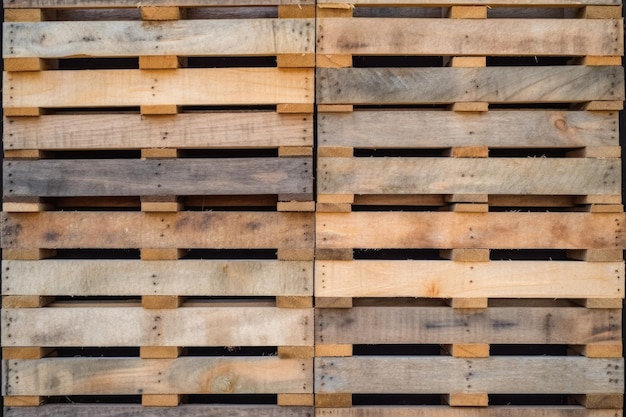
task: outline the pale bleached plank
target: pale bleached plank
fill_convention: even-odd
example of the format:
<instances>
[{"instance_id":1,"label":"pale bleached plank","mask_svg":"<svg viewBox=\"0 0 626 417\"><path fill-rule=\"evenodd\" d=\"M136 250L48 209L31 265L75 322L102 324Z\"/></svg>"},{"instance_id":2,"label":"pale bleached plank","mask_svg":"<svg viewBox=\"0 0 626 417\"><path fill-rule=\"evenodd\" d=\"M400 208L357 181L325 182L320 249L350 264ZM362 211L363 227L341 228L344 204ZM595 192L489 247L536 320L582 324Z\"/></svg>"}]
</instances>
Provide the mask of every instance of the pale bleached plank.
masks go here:
<instances>
[{"instance_id":1,"label":"pale bleached plank","mask_svg":"<svg viewBox=\"0 0 626 417\"><path fill-rule=\"evenodd\" d=\"M623 229L624 214L512 212L471 213L429 212L353 212L349 213L316 213L316 236L318 248L442 248L446 249L463 248L537 249L610 248L623 248L625 241Z\"/></svg>"},{"instance_id":2,"label":"pale bleached plank","mask_svg":"<svg viewBox=\"0 0 626 417\"><path fill-rule=\"evenodd\" d=\"M312 296L313 262L261 260L257 261L235 260L209 260L155 261L145 262L133 260L63 260L17 261L4 260L2 264L2 291L4 295L120 296L149 295L212 296Z\"/></svg>"},{"instance_id":3,"label":"pale bleached plank","mask_svg":"<svg viewBox=\"0 0 626 417\"><path fill-rule=\"evenodd\" d=\"M364 260L360 261L316 261L316 296L325 297L418 297L463 298L483 297L490 298L622 298L624 293L624 266L622 262L607 262L529 261L459 262L437 261L385 261Z\"/></svg>"},{"instance_id":4,"label":"pale bleached plank","mask_svg":"<svg viewBox=\"0 0 626 417\"><path fill-rule=\"evenodd\" d=\"M21 407L5 408L5 417L135 417L139 416L144 417L313 417L314 413L312 407L281 407L269 405L221 405L207 404L180 405L176 407L143 407L139 405L107 404L49 404L36 407ZM565 415L545 416L548 417L587 417L583 415ZM606 417L601 415L588 417Z\"/></svg>"},{"instance_id":5,"label":"pale bleached plank","mask_svg":"<svg viewBox=\"0 0 626 417\"><path fill-rule=\"evenodd\" d=\"M313 69L243 68L222 68L174 70L93 70L4 73L3 103L5 107L89 107L112 106L163 105L169 104L186 105L247 105L313 103Z\"/></svg>"},{"instance_id":6,"label":"pale bleached plank","mask_svg":"<svg viewBox=\"0 0 626 417\"><path fill-rule=\"evenodd\" d=\"M455 392L501 394L621 393L624 387L623 359L590 359L582 357L518 357L512 356L477 359L465 359L435 356L415 357L373 357L315 358L316 393L401 393L434 394Z\"/></svg>"},{"instance_id":7,"label":"pale bleached plank","mask_svg":"<svg viewBox=\"0 0 626 417\"><path fill-rule=\"evenodd\" d=\"M58 8L62 9L67 8L137 8L139 3L127 0L3 0L4 8ZM237 6L269 6L293 4L313 4L313 0L151 0L142 3L145 5L156 6L202 7ZM593 0L596 1L607 1L605 0Z\"/></svg>"},{"instance_id":8,"label":"pale bleached plank","mask_svg":"<svg viewBox=\"0 0 626 417\"><path fill-rule=\"evenodd\" d=\"M138 307L100 308L96 307L80 308L58 308L44 309L2 309L2 345L6 347L17 346L216 346L313 346L313 309L284 309L269 307L187 307L165 310L149 310Z\"/></svg>"},{"instance_id":9,"label":"pale bleached plank","mask_svg":"<svg viewBox=\"0 0 626 417\"><path fill-rule=\"evenodd\" d=\"M153 213L125 212L44 212L33 214L3 214L2 247L7 248L201 248L233 249L238 248L262 249L271 248L312 249L314 242L313 213L259 212L206 212Z\"/></svg>"},{"instance_id":10,"label":"pale bleached plank","mask_svg":"<svg viewBox=\"0 0 626 417\"><path fill-rule=\"evenodd\" d=\"M279 114L272 112L217 112L215 113L195 113L158 117L141 117L137 115L118 114L42 116L37 118L5 118L4 123L4 149L136 149L158 147L183 148L252 148L290 146L313 146L313 121L310 115Z\"/></svg>"},{"instance_id":11,"label":"pale bleached plank","mask_svg":"<svg viewBox=\"0 0 626 417\"><path fill-rule=\"evenodd\" d=\"M398 407L383 407L369 406L365 407L316 409L316 417L505 417L620 417L622 413L615 410L605 409L595 410L577 406L500 406L478 407L421 406L413 407L402 406ZM23 417L31 417L29 414Z\"/></svg>"},{"instance_id":12,"label":"pale bleached plank","mask_svg":"<svg viewBox=\"0 0 626 417\"><path fill-rule=\"evenodd\" d=\"M526 158L319 158L318 189L319 194L472 194L547 195L615 195L621 193L621 166L620 159Z\"/></svg>"},{"instance_id":13,"label":"pale bleached plank","mask_svg":"<svg viewBox=\"0 0 626 417\"><path fill-rule=\"evenodd\" d=\"M493 307L483 310L467 310L444 307L354 307L350 309L317 309L315 314L316 326L316 343L321 344L451 344L455 343L522 344L566 344L619 343L621 339L621 315L618 310L540 307Z\"/></svg>"},{"instance_id":14,"label":"pale bleached plank","mask_svg":"<svg viewBox=\"0 0 626 417\"><path fill-rule=\"evenodd\" d=\"M317 99L319 104L403 104L473 102L478 101L494 103L559 102L578 102L594 100L624 100L624 76L622 67L547 66L545 67L495 67L473 68L322 68L316 69L317 79Z\"/></svg>"},{"instance_id":15,"label":"pale bleached plank","mask_svg":"<svg viewBox=\"0 0 626 417\"><path fill-rule=\"evenodd\" d=\"M571 56L576 55L623 55L623 28L618 20L608 21L597 19L441 19L365 18L353 19L337 18L320 18L318 22L317 39L317 54L389 55L488 55L492 56L527 55ZM434 33L437 41L433 42Z\"/></svg>"},{"instance_id":16,"label":"pale bleached plank","mask_svg":"<svg viewBox=\"0 0 626 417\"><path fill-rule=\"evenodd\" d=\"M41 197L82 196L175 195L256 195L260 193L271 194L310 194L312 198L313 188L312 160L308 158L242 158L186 159L167 160L102 159L98 160L56 160L8 161L4 163L4 196L37 196Z\"/></svg>"},{"instance_id":17,"label":"pale bleached plank","mask_svg":"<svg viewBox=\"0 0 626 417\"><path fill-rule=\"evenodd\" d=\"M314 53L314 19L220 19L216 20L185 20L150 23L139 21L40 22L36 23L17 22L4 24L3 50L5 58L16 57L39 57L60 58L78 56L105 57L129 57L157 55L202 56L255 56ZM606 55L610 54L594 50L593 55Z\"/></svg>"},{"instance_id":18,"label":"pale bleached plank","mask_svg":"<svg viewBox=\"0 0 626 417\"><path fill-rule=\"evenodd\" d=\"M468 113L433 111L355 111L351 113L319 114L318 119L319 146L343 146L361 148L439 148L465 146L487 146L491 148L560 148L590 146L614 146L618 144L618 112L548 111L492 111L481 113Z\"/></svg>"},{"instance_id":19,"label":"pale bleached plank","mask_svg":"<svg viewBox=\"0 0 626 417\"><path fill-rule=\"evenodd\" d=\"M312 374L312 359L281 359L274 357L184 357L175 359L103 358L60 358L3 362L3 395L126 395L149 394L172 394L187 393L191 394L268 393L313 393Z\"/></svg>"}]
</instances>

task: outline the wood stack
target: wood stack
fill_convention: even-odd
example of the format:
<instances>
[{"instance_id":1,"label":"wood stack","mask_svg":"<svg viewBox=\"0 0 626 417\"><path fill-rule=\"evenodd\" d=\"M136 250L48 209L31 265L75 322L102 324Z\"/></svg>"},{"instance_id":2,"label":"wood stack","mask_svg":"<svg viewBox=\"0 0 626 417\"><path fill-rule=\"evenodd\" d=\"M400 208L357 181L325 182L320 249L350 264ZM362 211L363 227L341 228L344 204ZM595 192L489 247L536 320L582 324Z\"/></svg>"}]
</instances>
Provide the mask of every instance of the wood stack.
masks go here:
<instances>
[{"instance_id":1,"label":"wood stack","mask_svg":"<svg viewBox=\"0 0 626 417\"><path fill-rule=\"evenodd\" d=\"M120 0L4 0L4 145L2 239L2 333L4 413L9 417L77 416L456 417L619 417L623 407L622 301L624 296L624 222L618 117L624 100L623 25L619 0L406 0L396 4L391 0L157 0L136 3Z\"/></svg>"}]
</instances>

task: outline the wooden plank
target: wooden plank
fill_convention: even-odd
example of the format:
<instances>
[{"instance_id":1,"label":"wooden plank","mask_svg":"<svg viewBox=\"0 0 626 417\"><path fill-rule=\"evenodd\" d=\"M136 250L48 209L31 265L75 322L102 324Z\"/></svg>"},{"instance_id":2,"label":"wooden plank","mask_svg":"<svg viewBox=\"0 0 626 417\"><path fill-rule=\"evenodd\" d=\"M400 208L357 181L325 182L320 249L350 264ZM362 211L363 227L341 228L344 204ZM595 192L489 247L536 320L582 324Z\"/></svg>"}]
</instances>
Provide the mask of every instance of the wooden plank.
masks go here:
<instances>
[{"instance_id":1,"label":"wooden plank","mask_svg":"<svg viewBox=\"0 0 626 417\"><path fill-rule=\"evenodd\" d=\"M260 249L287 247L294 249L313 249L313 213L259 212L205 212L153 213L123 212L52 212L3 214L2 244L4 248L116 248L202 248L231 249L239 248Z\"/></svg>"},{"instance_id":2,"label":"wooden plank","mask_svg":"<svg viewBox=\"0 0 626 417\"><path fill-rule=\"evenodd\" d=\"M162 359L106 358L62 358L20 361L16 360L4 361L3 372L6 384L3 388L3 395L19 395L23 393L40 393L44 395L107 395L166 394L186 393L190 394L267 393L311 393L313 389L312 378L312 359L280 359L276 357L185 357L170 360ZM120 378L120 374L133 376L128 378Z\"/></svg>"},{"instance_id":3,"label":"wooden plank","mask_svg":"<svg viewBox=\"0 0 626 417\"><path fill-rule=\"evenodd\" d=\"M620 214L598 213L538 213L504 212L480 213L425 212L354 212L340 214L316 213L316 235L318 248L448 248L549 249L579 249L624 248L625 238L622 228L624 216ZM41 213L34 216L46 215Z\"/></svg>"},{"instance_id":4,"label":"wooden plank","mask_svg":"<svg viewBox=\"0 0 626 417\"><path fill-rule=\"evenodd\" d=\"M140 405L106 404L51 404L38 407L25 407L5 408L4 412L6 417L57 417L61 416L90 417L96 416L107 417L160 417L164 416L173 417L310 417L314 415L312 407L281 407L269 405L207 405L203 404L183 405L165 410L144 408ZM556 417L588 417L581 415L553 416ZM605 417L604 415L588 416L591 417Z\"/></svg>"},{"instance_id":5,"label":"wooden plank","mask_svg":"<svg viewBox=\"0 0 626 417\"><path fill-rule=\"evenodd\" d=\"M80 308L58 308L41 309L2 309L2 345L7 347L18 346L298 346L313 345L313 309L294 309L242 307L184 307L176 309L147 310L139 307L100 308L96 307Z\"/></svg>"},{"instance_id":6,"label":"wooden plank","mask_svg":"<svg viewBox=\"0 0 626 417\"><path fill-rule=\"evenodd\" d=\"M293 146L313 146L313 124L311 115L299 115L279 114L272 112L218 112L214 113L181 114L171 117L140 118L136 115L114 114L42 116L37 118L6 118L4 124L4 149L134 149L156 147L185 148L247 148ZM601 129L595 123L592 129ZM592 114L587 111L580 114Z\"/></svg>"},{"instance_id":7,"label":"wooden plank","mask_svg":"<svg viewBox=\"0 0 626 417\"><path fill-rule=\"evenodd\" d=\"M137 3L129 3L127 0L3 0L5 8L58 8L62 9L67 8L137 8ZM266 5L264 6L283 5L314 4L313 0L174 0L150 0L150 6L170 6L174 4L180 7L199 7L222 6L246 6L250 5L257 6ZM576 3L591 4L605 4L608 0L583 0ZM612 0L612 5L616 3Z\"/></svg>"},{"instance_id":8,"label":"wooden plank","mask_svg":"<svg viewBox=\"0 0 626 417\"><path fill-rule=\"evenodd\" d=\"M586 309L577 307L492 307L482 310L464 310L445 307L354 307L350 309L316 309L316 346L342 344L519 344L582 344L619 342L622 336L621 327L621 315L619 309L607 310Z\"/></svg>"},{"instance_id":9,"label":"wooden plank","mask_svg":"<svg viewBox=\"0 0 626 417\"><path fill-rule=\"evenodd\" d=\"M624 100L623 69L619 67L547 66L545 67L496 67L472 68L317 68L317 95L319 104L447 104L457 102L523 103L532 102L540 103L553 102L580 102L594 100ZM25 102L14 106L33 106ZM7 85L13 84L8 79Z\"/></svg>"},{"instance_id":10,"label":"wooden plank","mask_svg":"<svg viewBox=\"0 0 626 417\"><path fill-rule=\"evenodd\" d=\"M472 0L446 0L445 2L441 0L402 0L400 4L392 0L357 0L348 4L359 5L380 6L385 5L396 6L400 5L409 6L439 6L462 5L481 5L504 6L520 6L524 5L533 7L552 6L561 5L567 7L579 7L583 5L618 5L622 3L618 0L482 0L478 1ZM324 6L332 4L337 4L342 5L347 3L342 3L335 0L318 0L318 3ZM18 1L47 1L45 0L15 0Z\"/></svg>"},{"instance_id":11,"label":"wooden plank","mask_svg":"<svg viewBox=\"0 0 626 417\"><path fill-rule=\"evenodd\" d=\"M312 162L310 158L238 158L186 159L164 160L104 159L94 160L63 160L7 161L4 165L4 190L7 196L33 196L46 197L81 196L202 195L256 195L261 191L268 194L313 194L313 177Z\"/></svg>"},{"instance_id":12,"label":"wooden plank","mask_svg":"<svg viewBox=\"0 0 626 417\"><path fill-rule=\"evenodd\" d=\"M501 394L531 394L596 393L621 393L623 389L623 359L590 359L582 357L519 357L511 356L474 359L427 356L423 357L365 357L315 358L316 388L319 393L401 393L434 394L452 392Z\"/></svg>"},{"instance_id":13,"label":"wooden plank","mask_svg":"<svg viewBox=\"0 0 626 417\"><path fill-rule=\"evenodd\" d=\"M314 52L314 28L313 19L217 19L213 20L186 20L152 23L137 21L60 21L36 23L7 23L4 27L3 49L5 58L36 57L73 57L77 56L100 57L125 57L175 55L182 56L256 56L286 54L305 54ZM613 53L605 53L598 49L590 49L589 55L620 55L616 48ZM593 23L588 30L593 33Z\"/></svg>"},{"instance_id":14,"label":"wooden plank","mask_svg":"<svg viewBox=\"0 0 626 417\"><path fill-rule=\"evenodd\" d=\"M312 296L313 263L302 261L281 261L265 260L257 261L235 260L208 260L158 261L144 262L133 260L72 260L16 261L5 260L2 264L2 292L6 295L44 295L89 296L129 296L145 294L159 295L202 296L308 296Z\"/></svg>"},{"instance_id":15,"label":"wooden plank","mask_svg":"<svg viewBox=\"0 0 626 417\"><path fill-rule=\"evenodd\" d=\"M505 416L516 417L620 417L621 413L617 413L613 410L591 410L578 406L491 406L487 408L457 408L445 406L389 407L361 406L363 407L316 409L316 417L501 417Z\"/></svg>"},{"instance_id":16,"label":"wooden plank","mask_svg":"<svg viewBox=\"0 0 626 417\"><path fill-rule=\"evenodd\" d=\"M621 189L621 164L619 159L568 158L448 158L425 157L421 158L319 158L318 189L319 194L515 194L559 195L619 194ZM33 165L41 162L22 162L26 165ZM5 168L5 172L12 171Z\"/></svg>"},{"instance_id":17,"label":"wooden plank","mask_svg":"<svg viewBox=\"0 0 626 417\"><path fill-rule=\"evenodd\" d=\"M157 105L166 104L189 105L255 105L285 103L313 103L313 69L243 68L193 68L189 69L144 71L138 70L80 70L9 73L4 74L3 102L6 108L23 107L83 107Z\"/></svg>"},{"instance_id":18,"label":"wooden plank","mask_svg":"<svg viewBox=\"0 0 626 417\"><path fill-rule=\"evenodd\" d=\"M412 261L361 260L357 261L317 261L315 269L316 296L325 297L413 297L468 298L480 297L493 298L622 298L625 292L623 262L515 261L474 262Z\"/></svg>"},{"instance_id":19,"label":"wooden plank","mask_svg":"<svg viewBox=\"0 0 626 417\"><path fill-rule=\"evenodd\" d=\"M511 55L560 56L589 55L623 55L623 29L620 21L573 19L441 19L372 18L347 19L343 18L323 18L318 21L317 54L390 55L470 55L507 56ZM437 34L437 42L432 41L434 32ZM509 36L500 36L505 32Z\"/></svg>"}]
</instances>

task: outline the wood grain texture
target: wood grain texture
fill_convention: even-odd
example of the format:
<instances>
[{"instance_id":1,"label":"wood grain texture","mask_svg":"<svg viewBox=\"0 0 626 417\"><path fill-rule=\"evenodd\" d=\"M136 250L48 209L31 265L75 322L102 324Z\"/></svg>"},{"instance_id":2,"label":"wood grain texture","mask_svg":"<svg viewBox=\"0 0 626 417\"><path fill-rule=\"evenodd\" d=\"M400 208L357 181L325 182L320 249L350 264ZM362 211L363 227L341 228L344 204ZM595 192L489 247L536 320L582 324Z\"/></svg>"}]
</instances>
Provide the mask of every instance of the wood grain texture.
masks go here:
<instances>
[{"instance_id":1,"label":"wood grain texture","mask_svg":"<svg viewBox=\"0 0 626 417\"><path fill-rule=\"evenodd\" d=\"M288 103L313 103L313 69L243 68L190 68L173 70L80 70L9 73L4 74L3 104L6 108L25 107L87 107L110 106L166 105L254 105Z\"/></svg>"},{"instance_id":2,"label":"wood grain texture","mask_svg":"<svg viewBox=\"0 0 626 417\"><path fill-rule=\"evenodd\" d=\"M552 102L580 102L594 100L624 100L624 76L622 67L547 66L545 67L500 67L466 68L318 68L316 72L317 76L317 95L319 104L447 104L457 102L524 103L531 102L541 103Z\"/></svg>"},{"instance_id":3,"label":"wood grain texture","mask_svg":"<svg viewBox=\"0 0 626 417\"><path fill-rule=\"evenodd\" d=\"M527 213L517 212L485 213L405 212L355 212L351 213L316 213L316 230L317 248L367 248L371 249L386 248L435 248L448 249L461 248L538 249L623 248L625 243L623 228L624 214L578 213Z\"/></svg>"},{"instance_id":4,"label":"wood grain texture","mask_svg":"<svg viewBox=\"0 0 626 417\"><path fill-rule=\"evenodd\" d=\"M525 344L539 345L543 344L614 343L621 341L621 315L619 310L597 310L580 308L524 307L492 307L482 310L463 310L444 307L354 307L350 309L317 309L315 314L316 328L316 343L320 346L324 344Z\"/></svg>"},{"instance_id":5,"label":"wood grain texture","mask_svg":"<svg viewBox=\"0 0 626 417\"><path fill-rule=\"evenodd\" d=\"M3 49L5 58L34 57L53 57L57 58L82 56L99 57L124 57L173 55L184 56L254 56L313 53L314 49L314 19L220 19L216 20L179 20L163 22L119 21L100 21L74 22L8 23L4 26ZM599 50L592 49L594 55L610 55ZM619 54L616 48L613 55Z\"/></svg>"},{"instance_id":6,"label":"wood grain texture","mask_svg":"<svg viewBox=\"0 0 626 417\"><path fill-rule=\"evenodd\" d=\"M142 160L124 159L8 161L4 164L4 186L5 196L45 196L52 197L75 196L129 196L152 195L256 195L260 192L268 194L308 194L312 199L313 189L312 159L308 158L215 158L211 159Z\"/></svg>"},{"instance_id":7,"label":"wood grain texture","mask_svg":"<svg viewBox=\"0 0 626 417\"><path fill-rule=\"evenodd\" d=\"M58 308L45 309L2 309L2 346L22 346L198 346L313 346L313 309L294 309L242 307L186 307L174 309L147 310L139 307L100 308L96 307Z\"/></svg>"},{"instance_id":8,"label":"wood grain texture","mask_svg":"<svg viewBox=\"0 0 626 417\"><path fill-rule=\"evenodd\" d=\"M127 0L3 0L4 8L58 8L62 9L67 8L137 8L137 3L130 2ZM261 6L310 4L314 4L313 0L149 0L150 6L163 6L196 7L225 6ZM593 0L600 1L602 5L605 0ZM583 3L585 3L590 0L584 0Z\"/></svg>"},{"instance_id":9,"label":"wood grain texture","mask_svg":"<svg viewBox=\"0 0 626 417\"><path fill-rule=\"evenodd\" d=\"M323 194L463 194L552 195L621 194L621 165L618 159L516 158L318 158L318 193Z\"/></svg>"},{"instance_id":10,"label":"wood grain texture","mask_svg":"<svg viewBox=\"0 0 626 417\"><path fill-rule=\"evenodd\" d=\"M368 18L351 19L338 18L320 18L317 22L317 54L389 55L453 55L458 56L487 55L491 56L528 55L570 56L575 55L623 55L623 29L620 20L548 19L442 19ZM434 33L437 41L433 42Z\"/></svg>"},{"instance_id":11,"label":"wood grain texture","mask_svg":"<svg viewBox=\"0 0 626 417\"><path fill-rule=\"evenodd\" d=\"M436 261L317 261L315 266L316 280L316 296L325 297L418 297L463 298L483 297L490 298L622 298L625 292L624 283L624 266L622 262L599 262L535 261L456 262Z\"/></svg>"},{"instance_id":12,"label":"wood grain texture","mask_svg":"<svg viewBox=\"0 0 626 417\"><path fill-rule=\"evenodd\" d=\"M579 357L519 357L513 356L472 359L431 356L412 357L373 357L315 358L315 385L317 393L399 393L434 394L454 392L499 394L516 394L613 393L621 393L623 389L623 359L608 360Z\"/></svg>"},{"instance_id":13,"label":"wood grain texture","mask_svg":"<svg viewBox=\"0 0 626 417\"><path fill-rule=\"evenodd\" d=\"M314 417L313 407L282 407L263 405L180 405L174 408L152 407L143 407L139 405L99 404L50 404L37 407L21 407L5 408L4 412L6 417L93 417L97 416L104 417ZM548 417L587 417L583 415L545 416ZM588 417L605 417L601 415Z\"/></svg>"},{"instance_id":14,"label":"wood grain texture","mask_svg":"<svg viewBox=\"0 0 626 417\"><path fill-rule=\"evenodd\" d=\"M444 5L473 5L514 6L533 6L537 7L546 6L555 6L559 5L572 7L576 7L582 5L617 5L621 4L620 0L485 0L481 1L469 0L446 0ZM338 3L337 0L318 0L318 3L324 6L329 5L343 5L347 4L377 6L386 5L399 5L392 0L359 0L349 3ZM403 0L401 5L430 6L438 6L442 5L442 0ZM46 1L48 0L14 0L16 1ZM8 2L13 0L4 0Z\"/></svg>"},{"instance_id":15,"label":"wood grain texture","mask_svg":"<svg viewBox=\"0 0 626 417\"><path fill-rule=\"evenodd\" d=\"M288 146L313 146L313 123L311 115L293 115L270 112L217 112L213 113L180 114L170 117L143 117L119 114L43 116L36 118L7 118L4 122L4 149L136 149L157 147L182 148L254 148Z\"/></svg>"},{"instance_id":16,"label":"wood grain texture","mask_svg":"<svg viewBox=\"0 0 626 417\"><path fill-rule=\"evenodd\" d=\"M130 260L73 260L17 261L4 260L2 264L2 291L4 295L54 295L77 296L128 296L148 294L153 295L210 296L311 296L313 289L313 263L304 261L283 261L265 260L257 261L235 260L198 260L145 262Z\"/></svg>"},{"instance_id":17,"label":"wood grain texture","mask_svg":"<svg viewBox=\"0 0 626 417\"><path fill-rule=\"evenodd\" d=\"M174 359L104 358L63 358L17 361L19 360L3 361L3 395L36 395L27 393L40 393L44 395L126 395L149 394L192 394L279 393L309 393L313 391L312 376L312 359L280 359L276 357L187 357Z\"/></svg>"},{"instance_id":18,"label":"wood grain texture","mask_svg":"<svg viewBox=\"0 0 626 417\"><path fill-rule=\"evenodd\" d=\"M533 406L491 406L487 408L473 407L424 406L410 407L403 406L397 407L380 407L369 406L365 407L320 409L316 410L316 416L321 417L619 417L622 413L615 410L592 410L577 406L551 406L547 407ZM23 417L30 417L29 414Z\"/></svg>"},{"instance_id":19,"label":"wood grain texture","mask_svg":"<svg viewBox=\"0 0 626 417\"><path fill-rule=\"evenodd\" d=\"M487 146L491 148L561 148L591 146L614 146L618 144L618 112L550 111L493 111L484 113L462 114L453 112L431 111L368 111L360 110L352 113L320 114L318 119L319 144L320 148L341 146L361 148L440 148L462 146ZM7 132L11 132L12 126L6 126Z\"/></svg>"},{"instance_id":20,"label":"wood grain texture","mask_svg":"<svg viewBox=\"0 0 626 417\"><path fill-rule=\"evenodd\" d=\"M218 249L253 248L263 249L272 248L312 249L314 244L314 218L312 213L261 212L189 212L167 213L109 212L43 212L24 214L3 214L2 245L6 248L182 248L214 248Z\"/></svg>"}]
</instances>

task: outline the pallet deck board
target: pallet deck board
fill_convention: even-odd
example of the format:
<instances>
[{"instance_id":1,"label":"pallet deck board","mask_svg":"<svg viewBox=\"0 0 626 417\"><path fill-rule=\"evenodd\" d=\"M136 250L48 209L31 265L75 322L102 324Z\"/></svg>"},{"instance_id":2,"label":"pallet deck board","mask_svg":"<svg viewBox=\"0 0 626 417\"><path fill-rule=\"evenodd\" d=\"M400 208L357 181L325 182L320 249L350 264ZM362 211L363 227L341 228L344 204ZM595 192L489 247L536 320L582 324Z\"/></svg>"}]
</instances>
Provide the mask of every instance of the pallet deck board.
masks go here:
<instances>
[{"instance_id":1,"label":"pallet deck board","mask_svg":"<svg viewBox=\"0 0 626 417\"><path fill-rule=\"evenodd\" d=\"M423 158L319 158L318 192L322 194L483 194L584 195L599 194L618 195L621 189L621 164L619 159L515 158Z\"/></svg>"},{"instance_id":2,"label":"pallet deck board","mask_svg":"<svg viewBox=\"0 0 626 417\"><path fill-rule=\"evenodd\" d=\"M560 307L490 307L484 310L460 310L447 307L354 307L350 309L317 309L316 314L316 344L451 344L455 343L524 344L536 345L547 344L560 344L621 343L621 315L619 310L592 309Z\"/></svg>"},{"instance_id":3,"label":"pallet deck board","mask_svg":"<svg viewBox=\"0 0 626 417\"><path fill-rule=\"evenodd\" d=\"M548 213L496 212L486 213L407 212L356 212L343 214L331 213L316 213L317 248L360 248L365 249L390 248L448 248L549 249L570 249L619 248L624 247L623 214Z\"/></svg>"},{"instance_id":4,"label":"pallet deck board","mask_svg":"<svg viewBox=\"0 0 626 417\"><path fill-rule=\"evenodd\" d=\"M436 148L460 146L487 146L491 148L562 148L592 146L614 146L618 144L617 122L618 112L550 111L515 111L511 110L491 111L483 113L465 113L421 110L417 111L368 111L360 110L352 113L320 114L318 124L319 147L340 146L359 148Z\"/></svg>"},{"instance_id":5,"label":"pallet deck board","mask_svg":"<svg viewBox=\"0 0 626 417\"><path fill-rule=\"evenodd\" d=\"M318 22L318 54L389 55L451 55L455 56L474 55L504 56L517 55L581 56L586 55L623 55L623 30L618 19L608 24L603 20L562 19L450 19L320 18ZM437 34L437 42L433 42L433 34ZM508 36L500 36L506 32Z\"/></svg>"},{"instance_id":6,"label":"pallet deck board","mask_svg":"<svg viewBox=\"0 0 626 417\"><path fill-rule=\"evenodd\" d=\"M297 394L313 392L312 375L312 360L282 359L275 357L183 357L175 359L103 358L62 358L31 360L14 360L4 361L3 372L3 395L127 395L150 394L179 394L292 393Z\"/></svg>"},{"instance_id":7,"label":"pallet deck board","mask_svg":"<svg viewBox=\"0 0 626 417\"><path fill-rule=\"evenodd\" d=\"M624 293L624 266L622 262L520 261L468 262L379 260L349 261L316 261L316 296L323 297L420 297L465 298L479 297L496 298L504 297L529 298L621 298Z\"/></svg>"},{"instance_id":8,"label":"pallet deck board","mask_svg":"<svg viewBox=\"0 0 626 417\"><path fill-rule=\"evenodd\" d=\"M503 417L507 416L514 417L619 417L615 410L607 409L588 409L578 406L508 406L470 407L427 406L405 407L407 406L389 407L364 406L364 407L318 409L316 416L321 417Z\"/></svg>"},{"instance_id":9,"label":"pallet deck board","mask_svg":"<svg viewBox=\"0 0 626 417\"><path fill-rule=\"evenodd\" d=\"M136 8L138 4L124 0L3 0L4 8L112 8ZM267 6L284 5L296 5L313 4L313 0L150 0L149 6L167 6L190 7L209 7L232 6L256 6L263 5ZM590 1L602 2L610 1L614 2L617 0L584 0L585 2Z\"/></svg>"},{"instance_id":10,"label":"pallet deck board","mask_svg":"<svg viewBox=\"0 0 626 417\"><path fill-rule=\"evenodd\" d=\"M500 67L464 68L317 68L317 104L445 104L459 102L519 103L580 102L595 100L624 100L624 84L623 67L547 66L545 67Z\"/></svg>"},{"instance_id":11,"label":"pallet deck board","mask_svg":"<svg viewBox=\"0 0 626 417\"><path fill-rule=\"evenodd\" d=\"M314 24L312 19L222 19L216 20L186 20L149 23L140 21L36 22L5 23L4 28L3 49L5 58L39 57L43 58L88 57L126 57L171 55L186 56L253 56L314 53Z\"/></svg>"},{"instance_id":12,"label":"pallet deck board","mask_svg":"<svg viewBox=\"0 0 626 417\"><path fill-rule=\"evenodd\" d=\"M125 307L107 308L90 307L40 309L2 309L2 345L6 347L19 346L171 346L313 346L313 309L293 309L242 307L185 307L167 310L147 310L140 307Z\"/></svg>"},{"instance_id":13,"label":"pallet deck board","mask_svg":"<svg viewBox=\"0 0 626 417\"><path fill-rule=\"evenodd\" d=\"M4 185L5 197L16 196L60 197L67 196L128 196L151 195L256 195L261 191L268 194L310 194L312 199L313 176L312 161L307 158L240 158L186 159L171 160L144 160L122 159L10 161L4 163Z\"/></svg>"},{"instance_id":14,"label":"pallet deck board","mask_svg":"<svg viewBox=\"0 0 626 417\"><path fill-rule=\"evenodd\" d=\"M589 5L598 5L602 6L621 5L621 0L478 0L403 0L399 3L392 0L359 0L348 3L337 2L337 0L317 0L321 7L336 7L337 4L342 5L352 4L356 6L381 6L385 5L390 6L394 5L413 6L448 6L467 5L472 6L485 5L502 7L505 6L518 6L537 7L552 6L575 7L577 8ZM50 1L48 0L15 0L18 1ZM65 0L56 0L60 2Z\"/></svg>"},{"instance_id":15,"label":"pallet deck board","mask_svg":"<svg viewBox=\"0 0 626 417\"><path fill-rule=\"evenodd\" d=\"M312 249L314 244L313 215L309 213L255 212L189 212L167 213L109 212L43 212L32 214L3 214L2 248L166 248L267 249L271 248Z\"/></svg>"},{"instance_id":16,"label":"pallet deck board","mask_svg":"<svg viewBox=\"0 0 626 417\"><path fill-rule=\"evenodd\" d=\"M313 102L313 69L245 68L187 68L176 70L80 70L4 73L3 103L5 108L42 107L58 108L69 107L96 107L152 105L242 105L308 104Z\"/></svg>"},{"instance_id":17,"label":"pallet deck board","mask_svg":"<svg viewBox=\"0 0 626 417\"><path fill-rule=\"evenodd\" d=\"M500 394L514 394L621 393L623 389L623 359L590 359L582 357L519 357L513 356L472 359L427 356L413 357L367 357L315 358L316 393L414 393L435 394L456 392Z\"/></svg>"}]
</instances>

